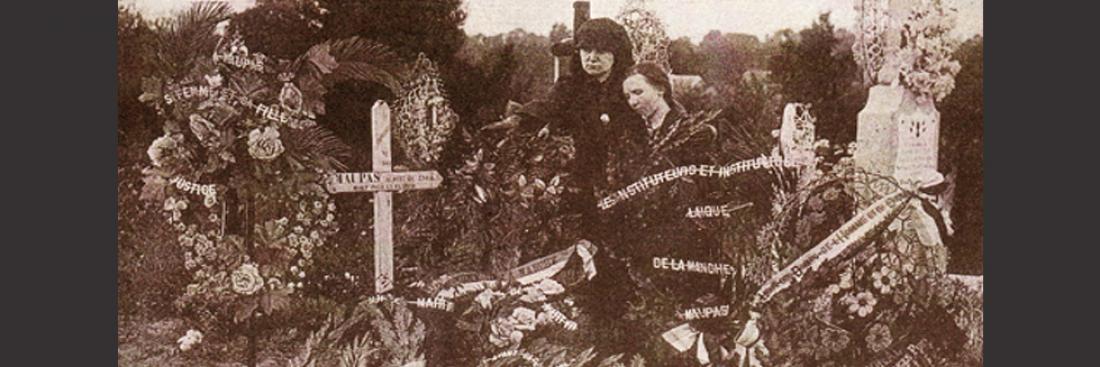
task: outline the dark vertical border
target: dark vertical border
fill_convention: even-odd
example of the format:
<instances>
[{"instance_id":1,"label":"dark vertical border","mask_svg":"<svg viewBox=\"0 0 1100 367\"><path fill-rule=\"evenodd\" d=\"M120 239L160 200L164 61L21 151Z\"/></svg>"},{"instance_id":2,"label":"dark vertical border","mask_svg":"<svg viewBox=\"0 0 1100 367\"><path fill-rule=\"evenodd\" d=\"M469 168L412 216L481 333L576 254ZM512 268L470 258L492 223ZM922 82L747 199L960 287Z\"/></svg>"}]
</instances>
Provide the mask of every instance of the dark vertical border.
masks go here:
<instances>
[{"instance_id":1,"label":"dark vertical border","mask_svg":"<svg viewBox=\"0 0 1100 367\"><path fill-rule=\"evenodd\" d=\"M1096 15L1092 9L1073 9L1067 2L1018 2L985 0L985 245L985 356L988 366L1080 366L1096 364L1096 303L1086 301L1096 297L1096 280L1100 265L1095 254L1100 244L1095 203L1096 181L1088 177L1096 174L1099 144L1096 130L1097 82L1088 75L1095 75Z\"/></svg>"},{"instance_id":2,"label":"dark vertical border","mask_svg":"<svg viewBox=\"0 0 1100 367\"><path fill-rule=\"evenodd\" d=\"M5 163L0 169L4 181L2 255L5 273L3 296L6 342L4 365L102 366L117 365L116 260L117 237L116 210L116 126L116 5L102 1L20 1L4 3L3 42L3 157Z\"/></svg>"}]
</instances>

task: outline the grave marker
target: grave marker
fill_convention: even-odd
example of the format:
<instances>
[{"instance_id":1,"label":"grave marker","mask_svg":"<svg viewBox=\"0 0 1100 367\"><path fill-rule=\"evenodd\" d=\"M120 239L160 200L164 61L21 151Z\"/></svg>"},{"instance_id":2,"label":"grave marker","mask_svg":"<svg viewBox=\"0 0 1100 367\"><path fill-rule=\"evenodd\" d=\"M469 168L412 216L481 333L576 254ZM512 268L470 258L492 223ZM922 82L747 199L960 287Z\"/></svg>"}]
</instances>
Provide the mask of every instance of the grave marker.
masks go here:
<instances>
[{"instance_id":1,"label":"grave marker","mask_svg":"<svg viewBox=\"0 0 1100 367\"><path fill-rule=\"evenodd\" d=\"M393 237L392 198L393 191L433 189L441 184L442 176L436 171L391 172L392 168L390 107L382 100L376 102L372 108L372 172L348 172L331 174L327 179L326 187L331 193L374 192L374 254L375 288L377 295L393 289Z\"/></svg>"},{"instance_id":2,"label":"grave marker","mask_svg":"<svg viewBox=\"0 0 1100 367\"><path fill-rule=\"evenodd\" d=\"M937 111L933 110L928 112L918 112L910 113L899 116L898 142L894 176L899 182L914 181L929 182L936 173L938 166L939 117Z\"/></svg>"}]
</instances>

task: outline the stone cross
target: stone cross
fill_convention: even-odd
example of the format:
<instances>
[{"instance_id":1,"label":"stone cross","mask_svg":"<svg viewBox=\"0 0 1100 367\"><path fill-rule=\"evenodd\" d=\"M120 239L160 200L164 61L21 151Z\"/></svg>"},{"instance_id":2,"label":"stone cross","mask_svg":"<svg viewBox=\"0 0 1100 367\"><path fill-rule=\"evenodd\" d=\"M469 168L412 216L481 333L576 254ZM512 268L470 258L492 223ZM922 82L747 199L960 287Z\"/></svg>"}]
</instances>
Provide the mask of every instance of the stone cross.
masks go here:
<instances>
[{"instance_id":1,"label":"stone cross","mask_svg":"<svg viewBox=\"0 0 1100 367\"><path fill-rule=\"evenodd\" d=\"M886 64L874 72L879 74L879 84L870 88L866 105L858 114L856 145L854 159L856 168L867 175L859 178L856 187L858 207L865 207L879 199L898 190L900 184L903 188L914 182L931 183L942 177L938 172L938 155L940 115L931 98L920 99L911 91L896 81L898 70L891 65L898 51L895 43L900 41L901 26L916 2L909 0L890 0L884 9L874 9L870 11L884 11L889 17L889 27L886 31L884 48ZM933 267L940 271L946 271L946 249L931 217L915 206L902 230L906 235L913 234L923 246L900 246L924 253L913 253L907 256L924 259L933 259Z\"/></svg>"},{"instance_id":2,"label":"stone cross","mask_svg":"<svg viewBox=\"0 0 1100 367\"><path fill-rule=\"evenodd\" d=\"M436 171L391 172L392 168L390 107L383 101L377 101L372 108L372 132L373 160L371 172L356 172L336 173L329 176L326 183L327 189L333 193L362 192L374 192L374 254L375 288L377 295L393 289L393 234L392 197L393 191L418 190L438 188L442 181L442 176Z\"/></svg>"},{"instance_id":3,"label":"stone cross","mask_svg":"<svg viewBox=\"0 0 1100 367\"><path fill-rule=\"evenodd\" d=\"M871 180L861 193L863 205L895 190L896 186L888 183L889 178L900 182L930 180L936 173L938 166L938 147L940 115L931 100L919 100L913 93L896 81L896 71L896 55L901 36L901 25L915 4L914 0L890 0L885 4L877 4L889 19L889 26L884 35L884 45L879 45L885 54L886 65L873 72L880 73L879 85L871 86L866 106L857 115L857 147L854 157L857 168L880 178ZM876 10L865 8L865 13ZM874 6L871 1L867 6Z\"/></svg>"}]
</instances>

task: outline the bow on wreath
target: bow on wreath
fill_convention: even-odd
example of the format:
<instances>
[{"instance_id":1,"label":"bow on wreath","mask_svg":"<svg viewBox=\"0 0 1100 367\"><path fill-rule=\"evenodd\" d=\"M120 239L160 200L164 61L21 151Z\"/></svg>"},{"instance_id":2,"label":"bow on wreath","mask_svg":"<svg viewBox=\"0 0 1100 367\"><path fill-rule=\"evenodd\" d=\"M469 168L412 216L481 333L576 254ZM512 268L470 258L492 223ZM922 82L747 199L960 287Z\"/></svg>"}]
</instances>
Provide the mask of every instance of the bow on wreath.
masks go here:
<instances>
[{"instance_id":1,"label":"bow on wreath","mask_svg":"<svg viewBox=\"0 0 1100 367\"><path fill-rule=\"evenodd\" d=\"M729 360L734 357L737 359L736 366L741 367L764 367L759 357L765 357L770 353L764 344L760 340L760 332L756 325L759 314L754 312L751 317L737 337L733 351L728 350L725 346L719 345L721 360ZM704 333L695 329L687 322L665 332L662 336L666 341L681 353L685 352L694 346L696 359L703 366L710 364L710 353L705 344Z\"/></svg>"},{"instance_id":2,"label":"bow on wreath","mask_svg":"<svg viewBox=\"0 0 1100 367\"><path fill-rule=\"evenodd\" d=\"M719 353L721 360L729 360L736 357L738 361L736 366L757 367L763 367L757 356L768 356L768 349L760 342L759 331L756 325L756 319L760 316L754 312L739 334L732 352L723 345L718 345ZM710 352L705 343L705 333L695 328L688 323L683 323L663 333L662 338L678 351L683 353L693 348L695 356L700 365L707 365L711 363Z\"/></svg>"}]
</instances>

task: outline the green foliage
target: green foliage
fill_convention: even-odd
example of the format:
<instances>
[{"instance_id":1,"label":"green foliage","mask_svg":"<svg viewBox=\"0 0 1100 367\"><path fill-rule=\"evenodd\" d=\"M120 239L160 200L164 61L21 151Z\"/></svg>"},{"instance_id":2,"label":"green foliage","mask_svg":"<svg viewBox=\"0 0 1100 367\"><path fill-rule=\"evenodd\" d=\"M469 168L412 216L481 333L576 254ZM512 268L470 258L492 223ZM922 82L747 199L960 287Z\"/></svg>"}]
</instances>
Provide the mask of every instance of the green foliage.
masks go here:
<instances>
[{"instance_id":1,"label":"green foliage","mask_svg":"<svg viewBox=\"0 0 1100 367\"><path fill-rule=\"evenodd\" d=\"M369 301L363 300L350 310L331 312L321 325L309 334L296 355L287 361L288 366L301 367L324 366L357 367L375 366L388 367L401 367L411 363L424 360L422 348L425 336L425 326L403 302L388 302L384 305L373 304Z\"/></svg>"},{"instance_id":2,"label":"green foliage","mask_svg":"<svg viewBox=\"0 0 1100 367\"><path fill-rule=\"evenodd\" d=\"M368 38L357 36L347 38L331 40L319 45L322 51L327 51L338 64L332 71L332 75L324 82L329 86L348 80L366 81L383 85L395 92L401 89L400 78L404 77L406 72L402 59L397 56L390 47ZM315 52L310 50L311 55Z\"/></svg>"},{"instance_id":3,"label":"green foliage","mask_svg":"<svg viewBox=\"0 0 1100 367\"><path fill-rule=\"evenodd\" d=\"M703 76L710 83L721 88L728 88L738 82L745 71L755 66L753 55L757 54L760 47L760 41L754 36L734 33L730 34L724 34L718 31L712 31L705 36L698 47L705 56L706 60Z\"/></svg>"},{"instance_id":4,"label":"green foliage","mask_svg":"<svg viewBox=\"0 0 1100 367\"><path fill-rule=\"evenodd\" d=\"M916 348L919 358L931 358L933 365L943 365L949 361L972 365L974 346L981 344L981 336L972 332L979 327L981 296L961 288L944 276L944 249L921 238L914 224L921 208L911 206L882 231L873 235L871 245L827 268L832 272L803 279L799 286L777 296L762 310L761 333L771 355L764 360L769 365L863 365L879 361L889 362ZM848 152L841 151L835 154L821 154L820 170L804 172L795 185L778 192L773 220L760 232L759 246L774 252L765 259L749 260L750 264L766 264L774 260L774 266L781 267L819 243L852 215L858 195L854 186L865 184L854 169ZM750 284L756 284L775 272L764 267L751 272Z\"/></svg>"},{"instance_id":5,"label":"green foliage","mask_svg":"<svg viewBox=\"0 0 1100 367\"><path fill-rule=\"evenodd\" d=\"M359 36L378 41L393 48L405 59L412 60L421 52L425 53L429 58L443 64L449 63L464 41L464 36L461 27L466 17L461 0L425 0L409 1L365 0L347 1L323 0L318 2L321 9L325 9L320 21L324 24L322 33L324 38L333 39Z\"/></svg>"},{"instance_id":6,"label":"green foliage","mask_svg":"<svg viewBox=\"0 0 1100 367\"><path fill-rule=\"evenodd\" d=\"M155 22L154 27L156 31L150 45L153 50L153 75L164 78L178 78L189 72L198 58L212 54L221 39L215 32L217 25L230 18L231 10L227 3L217 2L199 2L193 4L190 8L172 17L162 19Z\"/></svg>"},{"instance_id":7,"label":"green foliage","mask_svg":"<svg viewBox=\"0 0 1100 367\"><path fill-rule=\"evenodd\" d=\"M507 351L485 359L480 363L478 367L515 367L524 366L585 367L645 367L646 363L644 358L636 354L628 359L622 354L616 354L599 360L594 348L584 349L554 344L544 339L540 339L524 349Z\"/></svg>"},{"instance_id":8,"label":"green foliage","mask_svg":"<svg viewBox=\"0 0 1100 367\"><path fill-rule=\"evenodd\" d=\"M937 106L941 113L941 135L940 162L942 171L955 178L955 187L951 212L951 218L956 231L949 245L952 251L952 272L966 274L980 274L982 269L983 217L983 156L984 142L983 47L984 41L981 36L976 36L961 45L952 58L960 62L961 68L955 79L955 89Z\"/></svg>"},{"instance_id":9,"label":"green foliage","mask_svg":"<svg viewBox=\"0 0 1100 367\"><path fill-rule=\"evenodd\" d=\"M326 38L322 35L321 9L314 5L314 1L295 0L264 1L235 15L228 28L229 32L239 34L251 48L276 58L290 59L302 54L312 46L321 42Z\"/></svg>"},{"instance_id":10,"label":"green foliage","mask_svg":"<svg viewBox=\"0 0 1100 367\"><path fill-rule=\"evenodd\" d=\"M150 205L140 200L141 178L141 166L129 164L118 169L118 262L118 300L120 315L139 311L161 315L168 314L173 310L173 301L181 295L190 275L183 269L184 260L169 226L157 214L160 205ZM126 157L120 157L120 162L127 162Z\"/></svg>"},{"instance_id":11,"label":"green foliage","mask_svg":"<svg viewBox=\"0 0 1100 367\"><path fill-rule=\"evenodd\" d=\"M691 41L689 37L681 37L670 42L668 49L671 69L674 74L689 75L703 75L706 70L706 59L704 55Z\"/></svg>"},{"instance_id":12,"label":"green foliage","mask_svg":"<svg viewBox=\"0 0 1100 367\"><path fill-rule=\"evenodd\" d=\"M575 218L561 216L562 193L574 188L561 172L572 158L572 143L558 131L542 130L501 136L473 133L471 127L501 117L509 99L525 101L539 97L551 84L550 42L568 36L567 28L556 25L549 38L517 30L501 36L472 36L461 49L461 11L454 0L404 2L366 1L317 3L293 0L266 2L236 17L232 26L252 48L292 59L274 64L278 71L297 71L294 81L304 95L306 109L326 118L317 120L328 127L343 123L350 128L333 132L319 126L283 130L287 161L251 167L256 177L318 165L325 170L363 170L371 149L362 118L378 93L359 97L362 79L395 95L405 68L399 57L426 50L434 52L456 113L466 116L435 166L446 178L439 189L398 194L395 217L398 287L445 273L471 271L503 273L521 262L553 252L577 236ZM408 309L402 302L338 308L371 292L371 203L369 194L339 197L338 228L327 249L314 255L315 268L306 273L302 300L267 290L233 311L262 311L268 316L253 320L259 329L321 324L301 341L302 349L288 363L293 366L400 366L426 358L445 365L472 365L492 358L491 319L507 318L514 309L500 305L472 331L459 329L453 318ZM785 101L812 102L827 135L852 126L862 97L850 87L848 34L833 29L825 16L807 30L762 42L751 36L713 33L698 46L683 38L670 44L672 68L680 74L701 74L718 87L716 93L703 87L678 90L678 99L693 112L725 108L712 122L719 130L718 146L707 158L719 164L766 154L774 147L780 108ZM721 221L696 222L696 237L719 243L720 261L744 265L737 277L721 283L720 300L736 304L734 316L707 332L707 346L730 345L744 312L741 302L778 267L833 231L853 211L852 195L840 177L846 163L823 167L827 177L806 190L805 176L759 171L711 185L703 194L707 203L753 203L753 207ZM844 297L860 295L855 289L836 294L828 323L806 308L822 293L801 292L772 310L764 321L776 362L807 357L812 361L835 360L868 345L867 339L888 323L894 340L941 331L970 350L980 350L981 336L964 334L980 323L980 301L948 283L913 281L906 297L922 310L898 312L874 321L848 321ZM566 311L580 324L578 334L554 327L528 333L516 353L483 364L493 366L530 365L530 357L550 366L635 366L692 364L693 355L677 353L657 335L681 322L673 315L686 304L644 276L633 277L643 296L623 315L640 344L629 347L645 351L644 356L605 355L588 346L613 332L595 327L583 309ZM164 200L151 207L137 203L142 194L139 168L119 163L120 303L161 305L182 293L189 276L170 227L155 219ZM158 76L210 71L180 50L165 51L162 47L182 47L206 56L215 49L206 36L220 18L214 8L188 13L155 29L144 27L141 17L119 8L120 68L120 97L135 102L141 82L133 71L156 67ZM956 56L964 65L956 90L941 106L945 120L967 121L958 132L945 125L945 139L962 150L944 154L973 157L966 143L981 123L981 38L964 45ZM260 202L253 228L243 226L245 210L235 211L228 227L247 234L254 243L276 248L291 241L276 221L280 211ZM869 253L858 259L865 269L853 276L861 291L880 291L884 255ZM241 191L289 193L315 176L238 185ZM239 89L259 98L275 98L283 84L228 76ZM170 129L193 147L211 143L192 130L188 114L173 115ZM147 176L146 197L182 194L164 177ZM120 150L120 162L143 161L151 137ZM200 167L218 156L192 148L176 158ZM772 80L744 77L744 72L761 68L772 53ZM361 37L318 43L336 34L378 37L397 50ZM140 125L140 105L121 116L131 127ZM901 243L906 231L896 230L880 241ZM904 300L881 297L880 309L902 305ZM223 179L210 173L226 168L212 164L210 172L195 170L195 176ZM278 263L275 251L262 252L260 263ZM244 245L243 235L224 242L226 249ZM912 326L923 319L942 323L922 329ZM248 159L247 149L227 150L239 159ZM963 353L940 345L935 347L953 357ZM825 350L836 345L846 335L847 347ZM278 201L281 194L272 194L258 201ZM964 356L980 365L981 354ZM225 135L241 140L241 130ZM829 165L845 158L828 156ZM193 106L206 114L215 110ZM191 212L203 205L191 202Z\"/></svg>"},{"instance_id":13,"label":"green foliage","mask_svg":"<svg viewBox=\"0 0 1100 367\"><path fill-rule=\"evenodd\" d=\"M181 294L189 276L183 267L183 258L170 227L160 220L161 203L148 203L141 200L144 190L141 168L147 158L145 149L155 136L161 134L161 125L154 110L137 100L142 93L142 77L149 73L172 74L174 65L184 65L191 62L189 55L180 50L170 54L161 50L162 45L175 45L203 50L212 50L217 40L210 37L214 25L229 13L219 5L197 5L186 11L156 22L149 22L131 8L118 6L118 72L119 123L118 166L119 278L119 309L126 311L149 311L162 315L172 309L172 301Z\"/></svg>"},{"instance_id":14,"label":"green foliage","mask_svg":"<svg viewBox=\"0 0 1100 367\"><path fill-rule=\"evenodd\" d=\"M811 103L814 115L818 118L817 129L818 136L836 143L853 141L855 136L856 116L866 99L866 91L862 86L861 77L852 55L850 45L845 45L829 19L829 13L823 13L811 27L796 33L783 33L779 53L771 58L768 66L772 80L780 85L784 102Z\"/></svg>"},{"instance_id":15,"label":"green foliage","mask_svg":"<svg viewBox=\"0 0 1100 367\"><path fill-rule=\"evenodd\" d=\"M365 306L368 311L373 317L371 324L383 350L386 360L385 366L397 367L423 359L422 343L424 339L425 327L422 321L415 318L411 311L401 302L387 303L387 307Z\"/></svg>"},{"instance_id":16,"label":"green foliage","mask_svg":"<svg viewBox=\"0 0 1100 367\"><path fill-rule=\"evenodd\" d=\"M533 33L529 33L521 29L516 29L507 33L493 36L475 35L469 37L457 56L472 64L482 65L486 75L493 76L489 79L503 84L505 88L503 92L505 100L513 100L525 103L541 97L550 90L553 83L553 57L550 52L551 38ZM562 64L562 73L568 69ZM503 107L502 103L492 107ZM508 70L504 73L495 70Z\"/></svg>"}]
</instances>

